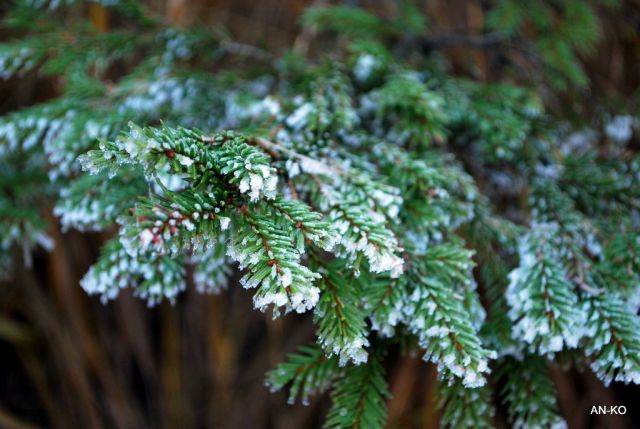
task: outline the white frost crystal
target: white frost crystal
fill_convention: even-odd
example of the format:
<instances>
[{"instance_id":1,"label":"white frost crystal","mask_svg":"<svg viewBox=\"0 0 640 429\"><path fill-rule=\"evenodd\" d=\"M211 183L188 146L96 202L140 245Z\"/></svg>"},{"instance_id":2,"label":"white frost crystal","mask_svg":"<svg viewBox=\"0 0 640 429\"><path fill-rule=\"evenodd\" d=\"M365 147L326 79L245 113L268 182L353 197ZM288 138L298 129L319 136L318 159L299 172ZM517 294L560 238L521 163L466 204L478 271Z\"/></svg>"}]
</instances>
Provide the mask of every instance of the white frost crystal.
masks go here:
<instances>
[{"instance_id":1,"label":"white frost crystal","mask_svg":"<svg viewBox=\"0 0 640 429\"><path fill-rule=\"evenodd\" d=\"M140 234L140 241L143 248L144 249L146 249L152 241L153 237L153 233L148 229L144 229Z\"/></svg>"},{"instance_id":2,"label":"white frost crystal","mask_svg":"<svg viewBox=\"0 0 640 429\"><path fill-rule=\"evenodd\" d=\"M363 82L367 81L370 77L373 71L375 70L379 63L378 59L374 56L370 54L364 54L359 56L354 69L354 74L359 81Z\"/></svg>"},{"instance_id":3,"label":"white frost crystal","mask_svg":"<svg viewBox=\"0 0 640 429\"><path fill-rule=\"evenodd\" d=\"M175 156L177 157L176 158L180 163L181 164L186 167L190 167L194 162L194 160L193 159L183 155L179 154Z\"/></svg>"},{"instance_id":4,"label":"white frost crystal","mask_svg":"<svg viewBox=\"0 0 640 429\"><path fill-rule=\"evenodd\" d=\"M345 342L341 339L328 338L326 339L320 338L319 341L325 349L329 351L329 354L338 356L340 366L345 366L349 361L356 365L367 362L368 357L368 353L365 348L369 346L369 341L363 337L357 337Z\"/></svg>"},{"instance_id":5,"label":"white frost crystal","mask_svg":"<svg viewBox=\"0 0 640 429\"><path fill-rule=\"evenodd\" d=\"M247 169L249 173L241 179L238 186L238 190L242 193L248 193L251 201L257 201L263 194L267 199L271 199L275 198L277 189L277 177L274 169L264 166L257 166L255 167L250 165Z\"/></svg>"},{"instance_id":6,"label":"white frost crystal","mask_svg":"<svg viewBox=\"0 0 640 429\"><path fill-rule=\"evenodd\" d=\"M304 103L293 112L286 120L286 124L291 128L296 131L298 131L304 127L307 123L308 117L313 111L313 107L311 103Z\"/></svg>"},{"instance_id":7,"label":"white frost crystal","mask_svg":"<svg viewBox=\"0 0 640 429\"><path fill-rule=\"evenodd\" d=\"M617 116L613 118L613 120L606 125L605 130L607 136L613 140L621 142L626 142L632 137L633 133L633 127L637 125L637 121L634 117L627 115L622 116Z\"/></svg>"},{"instance_id":8,"label":"white frost crystal","mask_svg":"<svg viewBox=\"0 0 640 429\"><path fill-rule=\"evenodd\" d=\"M362 249L369 262L371 271L377 273L389 271L392 278L398 278L403 272L403 266L404 262L402 258L391 253L387 252L382 252L376 247L369 244Z\"/></svg>"}]
</instances>

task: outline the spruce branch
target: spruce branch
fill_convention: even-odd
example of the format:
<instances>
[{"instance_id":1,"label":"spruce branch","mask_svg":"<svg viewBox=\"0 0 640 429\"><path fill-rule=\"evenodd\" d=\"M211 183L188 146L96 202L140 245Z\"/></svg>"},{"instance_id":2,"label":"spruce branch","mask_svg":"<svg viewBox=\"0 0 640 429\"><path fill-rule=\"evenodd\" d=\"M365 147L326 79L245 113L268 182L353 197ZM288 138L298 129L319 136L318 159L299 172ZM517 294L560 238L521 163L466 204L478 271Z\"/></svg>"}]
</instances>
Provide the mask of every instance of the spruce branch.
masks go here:
<instances>
[{"instance_id":1,"label":"spruce branch","mask_svg":"<svg viewBox=\"0 0 640 429\"><path fill-rule=\"evenodd\" d=\"M293 404L300 395L303 404L308 404L310 396L318 393L322 393L328 390L336 378L341 377L345 370L339 366L336 358L327 358L324 352L318 345L314 344L310 346L304 346L296 353L289 354L286 361L267 373L267 385L274 391L280 391L286 384L291 384L289 395L289 403Z\"/></svg>"},{"instance_id":2,"label":"spruce branch","mask_svg":"<svg viewBox=\"0 0 640 429\"><path fill-rule=\"evenodd\" d=\"M396 332L397 326L401 323L407 323L407 318L405 307L409 299L409 288L407 276L405 275L398 278L392 278L387 275L375 275L368 273L363 273L358 279L363 296L364 301L363 305L368 314L371 324L371 329L377 331L384 337L393 337Z\"/></svg>"},{"instance_id":3,"label":"spruce branch","mask_svg":"<svg viewBox=\"0 0 640 429\"><path fill-rule=\"evenodd\" d=\"M357 365L367 361L368 353L366 349L369 345L366 326L365 315L360 306L358 298L359 292L355 278L345 268L340 262L335 262L329 265L324 266L320 273L322 277L318 284L321 290L320 299L314 313L314 321L317 326L318 340L328 354L338 356L340 365L344 366L349 360Z\"/></svg>"},{"instance_id":4,"label":"spruce branch","mask_svg":"<svg viewBox=\"0 0 640 429\"><path fill-rule=\"evenodd\" d=\"M273 304L277 307L285 307L286 311L292 310L301 313L314 307L318 302L320 290L313 283L321 276L300 263L301 254L292 242L289 234L271 222L272 216L254 213L246 206L242 206L238 210L242 219L237 228L228 249L227 255L240 264L241 269L247 268L247 273L241 278L241 284L246 288L257 288L254 297L254 307L264 310L268 305Z\"/></svg>"},{"instance_id":5,"label":"spruce branch","mask_svg":"<svg viewBox=\"0 0 640 429\"><path fill-rule=\"evenodd\" d=\"M566 422L559 414L558 405L555 400L556 394L554 385L548 374L548 369L544 359L534 355L526 354L519 358L507 357L499 361L496 375L505 383L502 392L502 398L508 407L509 418L515 429L538 427L544 427L561 429L566 427Z\"/></svg>"},{"instance_id":6,"label":"spruce branch","mask_svg":"<svg viewBox=\"0 0 640 429\"><path fill-rule=\"evenodd\" d=\"M226 203L213 189L197 191L187 190L179 192L172 192L164 187L162 196L154 195L140 200L131 210L130 214L122 217L118 222L122 225L121 240L126 249L135 254L137 248L160 254L175 254L184 249L193 249L200 250L214 243L223 231L227 230L231 221L229 217L223 216Z\"/></svg>"},{"instance_id":7,"label":"spruce branch","mask_svg":"<svg viewBox=\"0 0 640 429\"><path fill-rule=\"evenodd\" d=\"M640 320L637 314L631 312L616 294L605 294L591 297L586 304L588 315L587 323L588 341L586 348L587 355L592 356L591 367L598 377L608 386L612 381L640 384Z\"/></svg>"},{"instance_id":8,"label":"spruce branch","mask_svg":"<svg viewBox=\"0 0 640 429\"><path fill-rule=\"evenodd\" d=\"M413 259L409 273L409 280L414 286L407 304L409 328L418 337L420 345L426 350L424 359L436 363L440 371L446 370L460 378L467 387L479 387L486 383L485 374L489 372L488 360L496 358L496 352L487 350L483 346L472 321L464 307L463 296L452 293L447 286L447 279L460 275L454 273L458 270L468 273L469 261L461 265L454 260L445 261L452 256L464 251L460 249L452 254L448 249L436 246L419 258Z\"/></svg>"},{"instance_id":9,"label":"spruce branch","mask_svg":"<svg viewBox=\"0 0 640 429\"><path fill-rule=\"evenodd\" d=\"M103 302L115 299L123 288L133 286L135 295L146 300L150 306L158 303L164 298L174 301L179 293L186 289L186 274L182 260L160 255L154 256L141 251L132 254L129 250L124 248L120 241L116 238L110 240L104 245L98 262L94 264L79 283L88 294L98 294Z\"/></svg>"},{"instance_id":10,"label":"spruce branch","mask_svg":"<svg viewBox=\"0 0 640 429\"><path fill-rule=\"evenodd\" d=\"M470 388L458 379L452 376L445 371L439 375L438 384L437 406L442 412L440 423L444 428L458 429L459 428L484 428L489 429L494 427L493 421L494 413L491 403L491 392L488 386Z\"/></svg>"},{"instance_id":11,"label":"spruce branch","mask_svg":"<svg viewBox=\"0 0 640 429\"><path fill-rule=\"evenodd\" d=\"M514 323L512 333L513 337L523 339L531 349L543 354L551 354L561 351L563 347L576 348L583 334L584 316L578 305L578 298L565 270L555 260L546 247L545 234L532 232L523 238L519 246L520 265L509 274L510 283L506 291L506 299L510 307L509 316ZM539 231L544 231L544 225L538 225ZM546 232L552 234L552 230Z\"/></svg>"},{"instance_id":12,"label":"spruce branch","mask_svg":"<svg viewBox=\"0 0 640 429\"><path fill-rule=\"evenodd\" d=\"M328 412L324 428L337 429L345 428L358 429L363 428L382 429L387 418L386 401L390 396L384 376L384 370L377 357L371 356L367 363L356 366L350 366L346 368L343 377L335 382L331 393L332 405Z\"/></svg>"}]
</instances>

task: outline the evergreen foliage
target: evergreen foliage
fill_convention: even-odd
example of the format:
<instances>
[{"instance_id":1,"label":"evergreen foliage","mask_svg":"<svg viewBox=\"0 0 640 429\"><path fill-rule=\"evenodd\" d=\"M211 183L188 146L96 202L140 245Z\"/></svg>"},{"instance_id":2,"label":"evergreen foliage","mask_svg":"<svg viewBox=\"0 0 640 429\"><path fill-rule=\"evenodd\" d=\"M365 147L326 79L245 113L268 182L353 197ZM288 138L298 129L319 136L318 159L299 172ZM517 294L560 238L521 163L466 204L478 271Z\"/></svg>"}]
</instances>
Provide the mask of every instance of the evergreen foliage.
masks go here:
<instances>
[{"instance_id":1,"label":"evergreen foliage","mask_svg":"<svg viewBox=\"0 0 640 429\"><path fill-rule=\"evenodd\" d=\"M395 45L419 39L428 23L408 1L389 22L364 10L344 6L309 9L302 21L336 34L344 50L330 60L304 62L304 67L270 59L253 70L221 70L230 43L222 33L171 27L134 0L97 1L129 24L102 34L78 23L64 11L81 7L85 1L17 0L2 26L29 35L0 45L0 77L15 80L28 73L59 79L59 97L0 117L0 263L7 267L17 247L27 255L36 246L50 247L49 225L40 208L51 205L63 228L84 231L116 231L80 285L106 303L127 287L152 306L165 299L175 302L190 281L202 292L221 292L235 266L244 272L240 284L253 292L254 307L275 315L312 312L318 343L303 347L267 375L273 391L289 385L290 401L330 390L332 403L326 419L326 428L384 428L388 394L384 366L388 348L401 343L437 366L444 427L492 427L495 386L515 428L564 427L548 372L559 353L572 349L576 365L588 364L605 384L615 381L640 383L640 216L640 159L623 146L640 127L632 116L617 116L605 130L575 129L545 113L539 98L528 87L474 82L450 76L436 55L409 55ZM593 50L600 31L590 2L568 1L558 11L551 2L499 1L491 16L492 28L506 35L509 48L525 39L524 26L535 30L533 51L545 64L534 82L552 79L555 87L586 83L576 55ZM605 135L617 143L609 154L598 150L596 141ZM250 49L230 52L263 63L266 58ZM108 65L117 64L128 72L112 80ZM74 41L66 40L73 27Z\"/></svg>"},{"instance_id":2,"label":"evergreen foliage","mask_svg":"<svg viewBox=\"0 0 640 429\"><path fill-rule=\"evenodd\" d=\"M507 405L509 418L514 428L542 427L557 428L565 426L564 420L559 416L558 409L554 399L556 393L552 382L547 373L548 369L543 358L533 355L526 355L519 357L507 357L498 368L498 376L504 379L505 383L502 393L503 399Z\"/></svg>"}]
</instances>

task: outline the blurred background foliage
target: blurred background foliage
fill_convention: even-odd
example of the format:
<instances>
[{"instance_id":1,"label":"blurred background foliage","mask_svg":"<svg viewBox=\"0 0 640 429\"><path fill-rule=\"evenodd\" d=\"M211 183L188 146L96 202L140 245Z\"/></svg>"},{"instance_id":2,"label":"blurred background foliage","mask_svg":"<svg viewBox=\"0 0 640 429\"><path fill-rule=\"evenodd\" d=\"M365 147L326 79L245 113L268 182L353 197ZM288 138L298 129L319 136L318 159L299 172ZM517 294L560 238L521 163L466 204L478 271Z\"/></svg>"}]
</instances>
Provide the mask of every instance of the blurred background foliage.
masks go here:
<instances>
[{"instance_id":1,"label":"blurred background foliage","mask_svg":"<svg viewBox=\"0 0 640 429\"><path fill-rule=\"evenodd\" d=\"M271 394L264 384L264 374L290 351L314 337L310 318L293 314L273 321L252 309L250 293L236 286L220 296L200 295L191 286L174 307L165 302L152 309L125 291L119 299L105 306L78 287L79 280L97 257L104 237L51 227L48 232L58 245L51 251L36 250L31 269L17 263L11 280L0 284L0 428L54 427L59 428L302 428L319 426L328 405L326 398L316 398L307 406L286 404L286 393ZM148 0L149 8L177 26L203 26L237 43L236 49L255 49L255 55L281 54L295 66L291 49L330 56L331 33L319 32L318 27L350 28L367 42L370 32L393 42L394 50L416 50L415 55L437 52L455 74L487 82L512 82L535 86L548 110L569 119L602 128L603 113L614 111L638 113L640 70L640 1L516 0L343 1L345 6L358 6L375 11L379 21L350 13L326 23L319 7L337 2L294 0ZM570 428L640 428L640 411L633 408L640 397L638 386L615 385L606 390L589 371L553 372L561 407ZM398 351L386 361L393 398L389 405L389 428L436 428L438 420L434 398L435 368L416 357L401 357ZM33 72L0 83L0 114L52 98L58 92L56 81ZM117 18L101 7L93 4L81 10L89 25L106 32ZM587 412L593 404L626 404L627 416L592 416ZM53 226L58 224L49 207L40 208ZM104 50L123 48L126 40L116 40ZM16 35L0 29L0 41ZM0 14L5 14L9 2L1 1ZM497 415L497 425L505 426L504 414ZM385 16L401 17L391 25ZM118 74L117 65L106 73ZM422 10L428 21L415 11Z\"/></svg>"}]
</instances>

